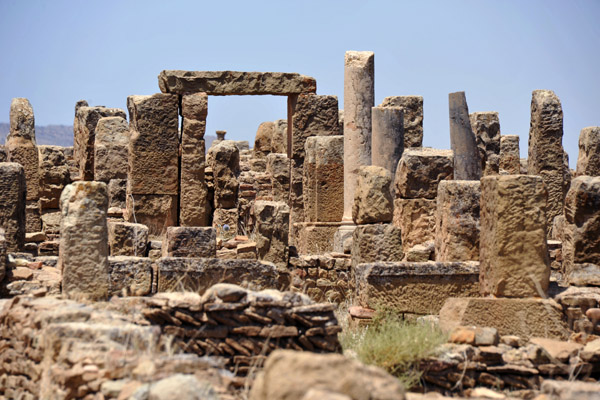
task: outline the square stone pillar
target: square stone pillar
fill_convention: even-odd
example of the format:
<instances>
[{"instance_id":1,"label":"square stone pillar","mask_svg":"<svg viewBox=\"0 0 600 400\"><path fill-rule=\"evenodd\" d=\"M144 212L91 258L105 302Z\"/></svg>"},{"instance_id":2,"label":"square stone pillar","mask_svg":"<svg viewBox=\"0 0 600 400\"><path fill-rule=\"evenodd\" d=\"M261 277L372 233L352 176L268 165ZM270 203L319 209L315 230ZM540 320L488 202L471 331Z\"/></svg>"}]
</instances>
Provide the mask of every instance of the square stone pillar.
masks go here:
<instances>
[{"instance_id":1,"label":"square stone pillar","mask_svg":"<svg viewBox=\"0 0 600 400\"><path fill-rule=\"evenodd\" d=\"M372 147L371 164L377 166L385 168L394 176L399 161L404 150L404 119L403 108L399 107L372 107Z\"/></svg>"},{"instance_id":2,"label":"square stone pillar","mask_svg":"<svg viewBox=\"0 0 600 400\"><path fill-rule=\"evenodd\" d=\"M576 170L576 175L600 176L600 127L586 127L581 130L579 138L579 151Z\"/></svg>"},{"instance_id":3,"label":"square stone pillar","mask_svg":"<svg viewBox=\"0 0 600 400\"><path fill-rule=\"evenodd\" d=\"M18 252L22 250L24 244L26 228L25 200L26 196L26 181L24 167L18 163L5 163L0 163L0 227L4 232L6 250L10 252Z\"/></svg>"},{"instance_id":4,"label":"square stone pillar","mask_svg":"<svg viewBox=\"0 0 600 400\"><path fill-rule=\"evenodd\" d=\"M128 155L129 133L129 127L125 118L118 116L113 117L104 117L99 120L95 129L94 158L94 180L101 181L107 183L114 179L127 179Z\"/></svg>"},{"instance_id":5,"label":"square stone pillar","mask_svg":"<svg viewBox=\"0 0 600 400\"><path fill-rule=\"evenodd\" d=\"M205 142L204 137L206 125L208 96L204 93L182 95L181 110L183 121L183 127L181 135L180 209L179 222L181 226L209 226L211 207L208 201L208 191L205 180L205 169L206 165L205 154Z\"/></svg>"},{"instance_id":6,"label":"square stone pillar","mask_svg":"<svg viewBox=\"0 0 600 400\"><path fill-rule=\"evenodd\" d=\"M500 150L500 142L501 138L499 117L497 112L474 112L469 115L472 129L476 137L476 141L480 156L482 171L483 175L499 174Z\"/></svg>"},{"instance_id":7,"label":"square stone pillar","mask_svg":"<svg viewBox=\"0 0 600 400\"><path fill-rule=\"evenodd\" d=\"M500 141L500 160L499 169L504 171L509 174L520 174L521 167L520 156L519 135L502 135Z\"/></svg>"},{"instance_id":8,"label":"square stone pillar","mask_svg":"<svg viewBox=\"0 0 600 400\"><path fill-rule=\"evenodd\" d=\"M481 181L481 224L480 247L480 282L483 296L489 294L499 297L545 297L548 289L550 273L550 263L546 239L546 215L547 193L542 178L528 175L499 175L484 177Z\"/></svg>"},{"instance_id":9,"label":"square stone pillar","mask_svg":"<svg viewBox=\"0 0 600 400\"><path fill-rule=\"evenodd\" d=\"M38 146L39 162L39 183L40 207L42 210L53 209L58 209L60 196L64 187L71 182L69 168L64 152L65 148L58 146L50 146L42 145Z\"/></svg>"},{"instance_id":10,"label":"square stone pillar","mask_svg":"<svg viewBox=\"0 0 600 400\"><path fill-rule=\"evenodd\" d=\"M288 240L289 234L289 208L287 204L283 202L274 202L257 200L254 205L255 225L254 229L257 254L259 260L269 261L280 267L287 268L289 252Z\"/></svg>"},{"instance_id":11,"label":"square stone pillar","mask_svg":"<svg viewBox=\"0 0 600 400\"><path fill-rule=\"evenodd\" d=\"M109 254L107 220L108 195L106 183L101 182L76 182L64 188L60 201L62 217L58 266L62 271L62 291L68 298L85 298L93 300L106 300L109 292L109 267L108 258Z\"/></svg>"},{"instance_id":12,"label":"square stone pillar","mask_svg":"<svg viewBox=\"0 0 600 400\"><path fill-rule=\"evenodd\" d=\"M379 107L400 107L403 111L404 148L417 147L422 147L423 137L423 96L392 96L384 98Z\"/></svg>"},{"instance_id":13,"label":"square stone pillar","mask_svg":"<svg viewBox=\"0 0 600 400\"><path fill-rule=\"evenodd\" d=\"M451 147L454 152L454 174L456 179L463 180L478 180L482 177L481 163L475 135L474 134L471 126L466 98L464 92L449 93L450 138L451 140Z\"/></svg>"}]
</instances>

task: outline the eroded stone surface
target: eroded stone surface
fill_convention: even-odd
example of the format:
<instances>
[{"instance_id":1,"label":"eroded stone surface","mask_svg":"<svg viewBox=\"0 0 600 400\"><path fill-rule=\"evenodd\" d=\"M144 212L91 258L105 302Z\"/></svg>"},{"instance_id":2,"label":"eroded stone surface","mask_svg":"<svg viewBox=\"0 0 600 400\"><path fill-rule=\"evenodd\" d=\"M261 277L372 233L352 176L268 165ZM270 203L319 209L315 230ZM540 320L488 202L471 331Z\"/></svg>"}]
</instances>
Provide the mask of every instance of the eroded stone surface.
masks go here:
<instances>
[{"instance_id":1,"label":"eroded stone surface","mask_svg":"<svg viewBox=\"0 0 600 400\"><path fill-rule=\"evenodd\" d=\"M112 256L126 256L145 257L147 252L149 231L148 227L142 224L123 222L110 221L108 224L108 235L110 254Z\"/></svg>"},{"instance_id":2,"label":"eroded stone surface","mask_svg":"<svg viewBox=\"0 0 600 400\"><path fill-rule=\"evenodd\" d=\"M576 175L600 176L600 127L586 127L581 130L579 138L579 151L576 169Z\"/></svg>"},{"instance_id":3,"label":"eroded stone surface","mask_svg":"<svg viewBox=\"0 0 600 400\"><path fill-rule=\"evenodd\" d=\"M115 257L109 257L109 274L110 278L109 293L110 296L143 296L151 294L153 267L153 263L149 258L139 257L117 256Z\"/></svg>"},{"instance_id":4,"label":"eroded stone surface","mask_svg":"<svg viewBox=\"0 0 600 400\"><path fill-rule=\"evenodd\" d=\"M286 267L288 258L289 212L289 208L286 203L282 202L260 201L256 201L254 205L255 225L254 231L255 235L257 255L260 260L269 261L280 267Z\"/></svg>"},{"instance_id":5,"label":"eroded stone surface","mask_svg":"<svg viewBox=\"0 0 600 400\"><path fill-rule=\"evenodd\" d=\"M364 166L359 168L358 179L353 208L353 221L358 225L374 223L384 223L392 221L393 213L393 201L390 189L392 178L390 171L380 166Z\"/></svg>"},{"instance_id":6,"label":"eroded stone surface","mask_svg":"<svg viewBox=\"0 0 600 400\"><path fill-rule=\"evenodd\" d=\"M58 146L49 146L43 145L38 147L39 161L39 200L41 209L58 209L60 195L65 186L71 182L69 168L64 152L65 148Z\"/></svg>"},{"instance_id":7,"label":"eroded stone surface","mask_svg":"<svg viewBox=\"0 0 600 400\"><path fill-rule=\"evenodd\" d=\"M480 158L482 165L482 170L484 175L497 174L499 170L501 138L498 112L474 112L469 115L472 129L476 137Z\"/></svg>"},{"instance_id":8,"label":"eroded stone surface","mask_svg":"<svg viewBox=\"0 0 600 400\"><path fill-rule=\"evenodd\" d=\"M471 126L466 98L464 92L449 93L450 134L451 143L451 147L454 153L454 175L456 179L463 180L478 180L482 177L481 162L476 139Z\"/></svg>"},{"instance_id":9,"label":"eroded stone surface","mask_svg":"<svg viewBox=\"0 0 600 400\"><path fill-rule=\"evenodd\" d=\"M108 182L113 179L127 179L128 155L129 131L129 126L125 118L120 116L106 117L99 119L95 129L94 156L94 179L98 181Z\"/></svg>"},{"instance_id":10,"label":"eroded stone surface","mask_svg":"<svg viewBox=\"0 0 600 400\"><path fill-rule=\"evenodd\" d=\"M416 199L410 199L398 198L394 200L393 224L400 228L401 232L403 245L408 249L420 244L435 240L436 221L435 216L437 206L436 199L426 199L422 198Z\"/></svg>"},{"instance_id":11,"label":"eroded stone surface","mask_svg":"<svg viewBox=\"0 0 600 400\"><path fill-rule=\"evenodd\" d=\"M210 148L208 157L209 165L212 169L214 184L214 204L215 208L232 208L237 205L238 189L238 178L240 171L239 163L240 161L239 150L231 141L225 140Z\"/></svg>"},{"instance_id":12,"label":"eroded stone surface","mask_svg":"<svg viewBox=\"0 0 600 400\"><path fill-rule=\"evenodd\" d=\"M519 135L502 135L500 139L500 159L499 168L509 174L520 174L520 160L519 139Z\"/></svg>"},{"instance_id":13,"label":"eroded stone surface","mask_svg":"<svg viewBox=\"0 0 600 400\"><path fill-rule=\"evenodd\" d=\"M163 241L162 252L163 257L191 257L195 258L202 257L212 258L216 257L216 230L211 227L169 227L167 230L165 240Z\"/></svg>"},{"instance_id":14,"label":"eroded stone surface","mask_svg":"<svg viewBox=\"0 0 600 400\"><path fill-rule=\"evenodd\" d=\"M404 112L402 107L386 107L372 107L372 165L382 167L390 171L393 177L405 147L404 130Z\"/></svg>"},{"instance_id":15,"label":"eroded stone surface","mask_svg":"<svg viewBox=\"0 0 600 400\"><path fill-rule=\"evenodd\" d=\"M362 263L381 261L401 261L404 255L400 229L392 224L371 224L367 225L358 225L353 233L352 248L352 265L355 266Z\"/></svg>"},{"instance_id":16,"label":"eroded stone surface","mask_svg":"<svg viewBox=\"0 0 600 400\"><path fill-rule=\"evenodd\" d=\"M403 120L404 136L404 148L415 147L422 147L423 135L423 96L393 96L384 98L379 107L399 107L403 109L404 121Z\"/></svg>"},{"instance_id":17,"label":"eroded stone surface","mask_svg":"<svg viewBox=\"0 0 600 400\"><path fill-rule=\"evenodd\" d=\"M414 198L419 198L436 199L438 183L442 180L449 180L453 179L453 152L450 150L439 150L428 148L420 148L418 149L406 149L403 154L399 162L395 177L395 193L396 197L416 199Z\"/></svg>"},{"instance_id":18,"label":"eroded stone surface","mask_svg":"<svg viewBox=\"0 0 600 400\"><path fill-rule=\"evenodd\" d=\"M3 230L6 241L5 246L7 250L12 252L21 251L24 245L26 229L26 220L25 207L26 189L25 172L23 166L17 163L0 163L0 226Z\"/></svg>"}]
</instances>

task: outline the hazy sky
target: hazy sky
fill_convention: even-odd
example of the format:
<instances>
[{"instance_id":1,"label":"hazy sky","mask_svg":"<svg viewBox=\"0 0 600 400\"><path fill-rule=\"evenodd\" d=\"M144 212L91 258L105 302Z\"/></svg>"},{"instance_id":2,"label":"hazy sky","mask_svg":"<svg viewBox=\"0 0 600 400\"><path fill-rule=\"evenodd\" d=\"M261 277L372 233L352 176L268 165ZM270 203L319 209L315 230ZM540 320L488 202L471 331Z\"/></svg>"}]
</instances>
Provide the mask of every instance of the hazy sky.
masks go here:
<instances>
[{"instance_id":1,"label":"hazy sky","mask_svg":"<svg viewBox=\"0 0 600 400\"><path fill-rule=\"evenodd\" d=\"M503 0L499 1L266 1L48 1L0 0L0 121L8 122L11 97L29 97L39 124L72 124L76 100L86 99L93 105L125 108L127 95L158 93L157 75L163 69L297 72L317 78L317 94L336 94L343 109L343 74L345 50L369 50L375 52L375 86L376 106L387 96L416 94L424 96L424 145L449 149L448 92L465 91L470 111L499 111L502 133L521 135L521 154L526 157L531 95L533 89L553 89L562 101L564 116L564 144L573 167L577 157L577 141L581 128L600 124L600 1ZM228 138L253 141L259 122L286 117L286 97L209 97L208 134L218 129L228 130Z\"/></svg>"}]
</instances>

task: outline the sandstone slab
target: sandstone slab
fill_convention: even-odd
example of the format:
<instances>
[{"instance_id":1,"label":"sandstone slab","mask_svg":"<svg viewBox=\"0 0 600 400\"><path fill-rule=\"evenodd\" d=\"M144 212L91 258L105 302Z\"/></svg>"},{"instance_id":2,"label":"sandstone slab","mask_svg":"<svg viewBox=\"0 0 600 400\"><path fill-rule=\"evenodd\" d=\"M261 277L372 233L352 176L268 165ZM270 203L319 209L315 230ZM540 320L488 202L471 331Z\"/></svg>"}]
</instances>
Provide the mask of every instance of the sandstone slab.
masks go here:
<instances>
[{"instance_id":1,"label":"sandstone slab","mask_svg":"<svg viewBox=\"0 0 600 400\"><path fill-rule=\"evenodd\" d=\"M109 257L109 275L110 279L109 292L109 296L145 296L151 293L153 269L153 263L149 258L139 257L118 256L114 257Z\"/></svg>"},{"instance_id":2,"label":"sandstone slab","mask_svg":"<svg viewBox=\"0 0 600 400\"><path fill-rule=\"evenodd\" d=\"M404 255L400 229L392 224L370 224L368 225L358 225L353 233L352 246L352 263L353 267L362 263L370 263L378 261L402 261Z\"/></svg>"},{"instance_id":3,"label":"sandstone slab","mask_svg":"<svg viewBox=\"0 0 600 400\"><path fill-rule=\"evenodd\" d=\"M216 257L216 230L211 227L169 227L167 230L165 240L163 241L162 252L163 257L169 257L212 258Z\"/></svg>"},{"instance_id":4,"label":"sandstone slab","mask_svg":"<svg viewBox=\"0 0 600 400\"><path fill-rule=\"evenodd\" d=\"M579 150L576 169L576 175L600 176L600 127L586 127L581 130L579 138Z\"/></svg>"},{"instance_id":5,"label":"sandstone slab","mask_svg":"<svg viewBox=\"0 0 600 400\"><path fill-rule=\"evenodd\" d=\"M435 240L436 220L435 216L437 207L436 199L423 199L425 198L412 199L396 198L394 201L393 224L400 228L402 237L403 246L408 249L420 244Z\"/></svg>"},{"instance_id":6,"label":"sandstone slab","mask_svg":"<svg viewBox=\"0 0 600 400\"><path fill-rule=\"evenodd\" d=\"M149 229L145 225L133 223L110 221L108 224L108 237L110 253L111 256L120 256L145 257L147 252L148 245Z\"/></svg>"},{"instance_id":7,"label":"sandstone slab","mask_svg":"<svg viewBox=\"0 0 600 400\"><path fill-rule=\"evenodd\" d=\"M257 256L260 260L269 261L280 267L287 267L289 253L289 249L288 245L289 241L289 208L286 203L257 200L254 205L255 225L254 229L256 245Z\"/></svg>"},{"instance_id":8,"label":"sandstone slab","mask_svg":"<svg viewBox=\"0 0 600 400\"><path fill-rule=\"evenodd\" d=\"M393 217L393 201L390 189L392 178L391 172L383 167L373 165L360 167L358 173L358 180L356 189L352 214L354 223L358 225L374 223L382 223L391 222Z\"/></svg>"},{"instance_id":9,"label":"sandstone slab","mask_svg":"<svg viewBox=\"0 0 600 400\"><path fill-rule=\"evenodd\" d=\"M25 172L23 166L17 163L0 163L0 228L4 230L5 246L8 251L13 252L20 251L24 245L26 230L26 213L25 209L26 197L26 183Z\"/></svg>"},{"instance_id":10,"label":"sandstone slab","mask_svg":"<svg viewBox=\"0 0 600 400\"><path fill-rule=\"evenodd\" d=\"M427 148L421 148L417 149L406 149L403 154L399 162L396 172L394 184L396 197L407 198L420 198L435 199L437 192L437 187L440 181L453 179L453 152L449 150L439 150Z\"/></svg>"},{"instance_id":11,"label":"sandstone slab","mask_svg":"<svg viewBox=\"0 0 600 400\"><path fill-rule=\"evenodd\" d=\"M99 119L95 129L94 158L94 179L98 181L108 182L113 179L127 179L128 154L129 132L129 126L125 118L118 116L113 117L105 117Z\"/></svg>"}]
</instances>

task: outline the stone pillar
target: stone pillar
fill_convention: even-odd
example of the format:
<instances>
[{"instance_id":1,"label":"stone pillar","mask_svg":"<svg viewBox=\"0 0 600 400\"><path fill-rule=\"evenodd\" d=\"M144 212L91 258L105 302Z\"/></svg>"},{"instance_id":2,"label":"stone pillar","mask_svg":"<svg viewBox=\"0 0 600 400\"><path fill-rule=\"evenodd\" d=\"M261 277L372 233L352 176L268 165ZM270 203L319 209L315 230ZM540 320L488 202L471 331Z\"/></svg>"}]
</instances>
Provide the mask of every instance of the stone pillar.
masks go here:
<instances>
[{"instance_id":1,"label":"stone pillar","mask_svg":"<svg viewBox=\"0 0 600 400\"><path fill-rule=\"evenodd\" d=\"M24 168L27 190L26 217L26 228L27 232L38 232L41 228L40 211L38 199L39 199L39 158L35 134L35 123L33 110L29 101L25 98L14 98L11 103L10 114L10 131L6 139L7 161L20 163Z\"/></svg>"},{"instance_id":2,"label":"stone pillar","mask_svg":"<svg viewBox=\"0 0 600 400\"><path fill-rule=\"evenodd\" d=\"M366 166L371 164L371 132L372 124L371 109L374 105L374 52L367 52L347 51L345 55L344 86L344 221L351 221L353 204L359 166Z\"/></svg>"},{"instance_id":3,"label":"stone pillar","mask_svg":"<svg viewBox=\"0 0 600 400\"><path fill-rule=\"evenodd\" d=\"M290 161L286 154L282 153L272 153L267 155L266 170L267 174L271 179L272 194L274 201L282 201L287 203L289 196Z\"/></svg>"},{"instance_id":4,"label":"stone pillar","mask_svg":"<svg viewBox=\"0 0 600 400\"><path fill-rule=\"evenodd\" d=\"M38 146L39 164L39 184L40 206L41 210L58 210L60 196L65 186L71 183L69 167L64 152L65 148L58 146L50 146L43 145Z\"/></svg>"},{"instance_id":5,"label":"stone pillar","mask_svg":"<svg viewBox=\"0 0 600 400\"><path fill-rule=\"evenodd\" d=\"M498 297L545 297L549 286L550 264L546 239L546 215L547 193L541 177L528 175L497 175L481 178L481 224L480 247L480 282L483 295L492 295Z\"/></svg>"},{"instance_id":6,"label":"stone pillar","mask_svg":"<svg viewBox=\"0 0 600 400\"><path fill-rule=\"evenodd\" d=\"M439 183L438 187L436 217L435 248L436 261L446 262L455 261L479 261L480 209L480 181L472 181L444 180Z\"/></svg>"},{"instance_id":7,"label":"stone pillar","mask_svg":"<svg viewBox=\"0 0 600 400\"><path fill-rule=\"evenodd\" d=\"M208 190L205 180L205 172L206 162L204 133L205 135L208 101L208 96L204 93L182 95L181 110L183 125L181 136L180 199L180 209L179 222L181 226L206 226L210 225L211 206L208 200Z\"/></svg>"},{"instance_id":8,"label":"stone pillar","mask_svg":"<svg viewBox=\"0 0 600 400\"><path fill-rule=\"evenodd\" d=\"M24 167L18 163L0 163L0 228L4 229L4 233L6 240L6 250L10 252L17 252L22 250L24 244L26 228L25 200L26 196L26 181Z\"/></svg>"},{"instance_id":9,"label":"stone pillar","mask_svg":"<svg viewBox=\"0 0 600 400\"><path fill-rule=\"evenodd\" d=\"M390 171L384 167L374 166L364 166L359 169L358 179L353 208L353 221L357 225L376 223L388 223L392 221L393 215L393 200L391 194L390 188L392 180Z\"/></svg>"},{"instance_id":10,"label":"stone pillar","mask_svg":"<svg viewBox=\"0 0 600 400\"><path fill-rule=\"evenodd\" d=\"M260 123L255 136L255 140L253 150L253 158L264 158L273 151L272 146L273 139L275 135L275 123L271 121Z\"/></svg>"},{"instance_id":11,"label":"stone pillar","mask_svg":"<svg viewBox=\"0 0 600 400\"><path fill-rule=\"evenodd\" d=\"M571 186L566 197L564 214L565 220L564 238L562 244L563 270L568 280L578 264L594 264L600 267L600 177L579 176L571 181Z\"/></svg>"},{"instance_id":12,"label":"stone pillar","mask_svg":"<svg viewBox=\"0 0 600 400\"><path fill-rule=\"evenodd\" d=\"M290 100L290 107L293 111L292 116L290 147L291 162L290 171L290 192L289 196L290 216L290 244L295 244L296 233L294 225L305 221L303 192L303 174L305 158L305 144L308 138L314 136L331 136L338 135L339 131L338 101L336 96L307 94L297 95L295 101Z\"/></svg>"},{"instance_id":13,"label":"stone pillar","mask_svg":"<svg viewBox=\"0 0 600 400\"><path fill-rule=\"evenodd\" d=\"M286 119L282 119L274 121L274 134L272 138L271 144L271 148L273 153L287 153L287 127L288 123Z\"/></svg>"},{"instance_id":14,"label":"stone pillar","mask_svg":"<svg viewBox=\"0 0 600 400\"><path fill-rule=\"evenodd\" d=\"M104 117L99 119L95 129L94 156L94 180L107 183L113 179L127 179L128 158L129 128L126 119L120 116L113 117Z\"/></svg>"},{"instance_id":15,"label":"stone pillar","mask_svg":"<svg viewBox=\"0 0 600 400\"><path fill-rule=\"evenodd\" d=\"M269 261L280 267L287 268L288 257L289 219L290 211L288 205L283 202L274 202L257 200L254 205L254 213L256 222L254 227L257 255L259 260Z\"/></svg>"},{"instance_id":16,"label":"stone pillar","mask_svg":"<svg viewBox=\"0 0 600 400\"><path fill-rule=\"evenodd\" d=\"M384 98L379 107L399 107L403 109L404 117L403 127L404 129L404 148L415 147L422 147L423 137L423 96L392 96Z\"/></svg>"},{"instance_id":17,"label":"stone pillar","mask_svg":"<svg viewBox=\"0 0 600 400\"><path fill-rule=\"evenodd\" d=\"M177 216L179 184L179 171L178 96L169 94L155 94L148 96L129 96L127 100L130 118L129 165L125 220L129 222L141 223L148 226L150 238L157 238L165 234L167 226L177 225Z\"/></svg>"},{"instance_id":18,"label":"stone pillar","mask_svg":"<svg viewBox=\"0 0 600 400\"><path fill-rule=\"evenodd\" d=\"M168 257L210 258L216 258L216 230L211 227L168 227L166 237L162 247L162 257Z\"/></svg>"},{"instance_id":19,"label":"stone pillar","mask_svg":"<svg viewBox=\"0 0 600 400\"><path fill-rule=\"evenodd\" d=\"M79 168L80 179L89 181L94 180L94 157L95 151L96 129L99 120L104 117L120 117L126 120L126 115L123 110L116 108L80 106L76 108L76 114L74 124L74 156Z\"/></svg>"},{"instance_id":20,"label":"stone pillar","mask_svg":"<svg viewBox=\"0 0 600 400\"><path fill-rule=\"evenodd\" d=\"M343 214L344 173L343 168L343 136L317 136L306 139L305 151L306 157L304 163L303 174L304 222L340 222Z\"/></svg>"},{"instance_id":21,"label":"stone pillar","mask_svg":"<svg viewBox=\"0 0 600 400\"><path fill-rule=\"evenodd\" d=\"M519 135L502 135L500 141L500 160L499 169L504 171L509 174L520 174L521 164L520 160Z\"/></svg>"},{"instance_id":22,"label":"stone pillar","mask_svg":"<svg viewBox=\"0 0 600 400\"><path fill-rule=\"evenodd\" d=\"M531 111L531 117L528 147L528 163L527 168L528 174L541 176L548 192L547 226L552 226L552 220L563 212L564 200L569 183L565 179L565 173L569 171L564 162L565 153L562 145L563 129L563 114L560 101L553 91L547 90L534 90L532 94Z\"/></svg>"},{"instance_id":23,"label":"stone pillar","mask_svg":"<svg viewBox=\"0 0 600 400\"><path fill-rule=\"evenodd\" d=\"M437 187L441 181L453 179L453 154L451 150L439 150L428 148L410 148L405 150L399 162L394 181L395 191L393 224L401 229L402 235L402 244L407 251L417 245L435 240L435 218Z\"/></svg>"},{"instance_id":24,"label":"stone pillar","mask_svg":"<svg viewBox=\"0 0 600 400\"><path fill-rule=\"evenodd\" d=\"M469 115L465 94L464 92L449 93L450 136L451 142L451 147L454 152L454 177L458 180L480 180L482 173L480 159L475 136L472 130Z\"/></svg>"},{"instance_id":25,"label":"stone pillar","mask_svg":"<svg viewBox=\"0 0 600 400\"><path fill-rule=\"evenodd\" d=\"M600 176L600 127L586 127L581 130L579 138L579 151L576 170L576 176L584 175L593 176Z\"/></svg>"},{"instance_id":26,"label":"stone pillar","mask_svg":"<svg viewBox=\"0 0 600 400\"><path fill-rule=\"evenodd\" d=\"M469 114L471 126L475 135L480 157L483 175L499 174L500 150L500 142L501 138L499 117L497 112L477 112Z\"/></svg>"},{"instance_id":27,"label":"stone pillar","mask_svg":"<svg viewBox=\"0 0 600 400\"><path fill-rule=\"evenodd\" d=\"M239 184L238 177L240 173L240 159L239 150L233 141L225 140L213 146L209 149L208 160L213 173L214 197L214 209L212 226L216 229L219 237L224 235L234 237L237 233L239 216L238 205L238 194Z\"/></svg>"},{"instance_id":28,"label":"stone pillar","mask_svg":"<svg viewBox=\"0 0 600 400\"><path fill-rule=\"evenodd\" d=\"M404 150L404 119L403 108L399 107L372 107L372 149L371 164L375 166L379 166L384 168L391 172L391 176L395 175L397 166Z\"/></svg>"},{"instance_id":29,"label":"stone pillar","mask_svg":"<svg viewBox=\"0 0 600 400\"><path fill-rule=\"evenodd\" d=\"M106 300L109 290L109 267L108 258L109 252L107 222L107 215L108 197L106 184L102 182L76 182L67 186L63 191L60 199L60 203L62 216L58 267L62 270L62 291L68 298L85 298L93 300Z\"/></svg>"}]
</instances>

